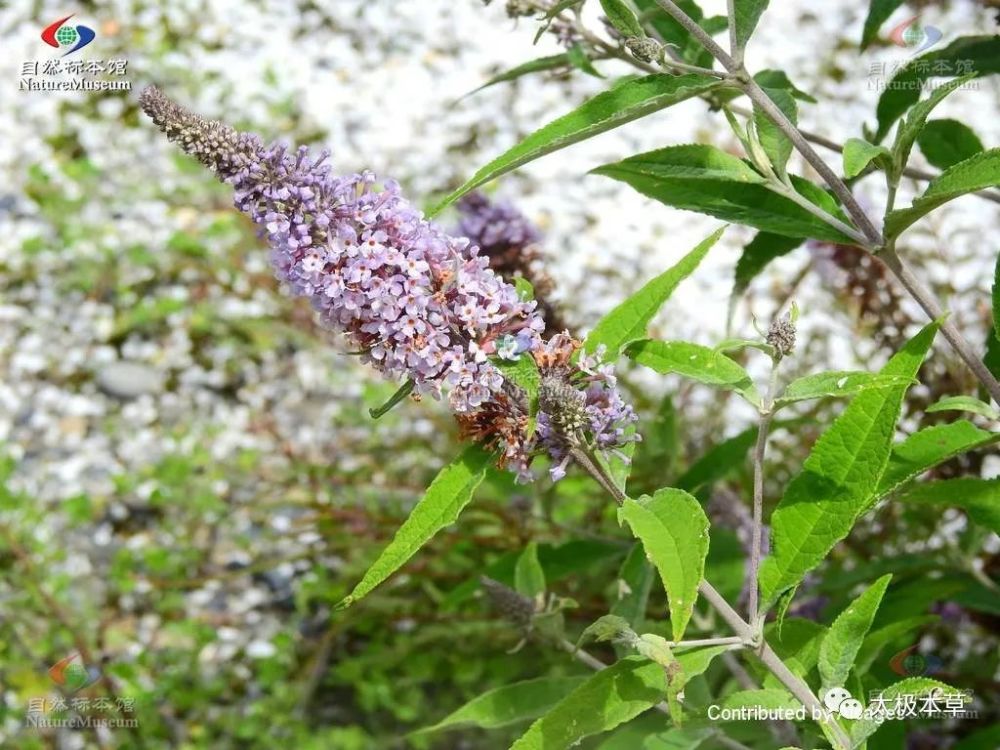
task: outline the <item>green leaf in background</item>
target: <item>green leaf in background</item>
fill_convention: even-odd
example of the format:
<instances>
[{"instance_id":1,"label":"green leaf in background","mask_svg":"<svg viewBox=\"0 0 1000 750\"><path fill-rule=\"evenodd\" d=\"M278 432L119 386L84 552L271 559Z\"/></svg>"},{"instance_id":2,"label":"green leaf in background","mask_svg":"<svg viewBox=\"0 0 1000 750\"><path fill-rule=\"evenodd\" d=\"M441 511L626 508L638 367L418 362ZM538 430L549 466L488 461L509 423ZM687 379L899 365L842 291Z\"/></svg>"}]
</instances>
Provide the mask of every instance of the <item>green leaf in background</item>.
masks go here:
<instances>
[{"instance_id":1,"label":"green leaf in background","mask_svg":"<svg viewBox=\"0 0 1000 750\"><path fill-rule=\"evenodd\" d=\"M881 26L885 23L896 9L902 5L903 0L871 0L867 17L864 24L860 46L862 50L869 46L875 39Z\"/></svg>"},{"instance_id":2,"label":"green leaf in background","mask_svg":"<svg viewBox=\"0 0 1000 750\"><path fill-rule=\"evenodd\" d=\"M641 628L643 623L655 574L653 567L648 561L642 543L635 543L622 565L617 578L617 599L611 607L611 614L621 617L633 628Z\"/></svg>"},{"instance_id":3,"label":"green leaf in background","mask_svg":"<svg viewBox=\"0 0 1000 750\"><path fill-rule=\"evenodd\" d=\"M745 47L758 23L760 17L769 4L769 0L734 0L733 5L734 17L733 21L737 45L741 48Z\"/></svg>"},{"instance_id":4,"label":"green leaf in background","mask_svg":"<svg viewBox=\"0 0 1000 750\"><path fill-rule=\"evenodd\" d=\"M918 700L934 691L940 691L942 696L961 693L955 688L932 679L921 677L903 679L879 693L884 705L893 706L898 696L916 696ZM849 730L853 748L859 748L881 725L885 719L883 714L876 712L869 716L864 716L852 724Z\"/></svg>"},{"instance_id":5,"label":"green leaf in background","mask_svg":"<svg viewBox=\"0 0 1000 750\"><path fill-rule=\"evenodd\" d=\"M584 47L580 44L574 44L568 49L567 54L569 60L572 65L578 69L596 78L604 78L603 74L595 68L590 57Z\"/></svg>"},{"instance_id":6,"label":"green leaf in background","mask_svg":"<svg viewBox=\"0 0 1000 750\"><path fill-rule=\"evenodd\" d=\"M694 607L698 587L702 579L709 542L708 530L709 522L701 506L695 498L681 489L665 488L636 500L628 498L619 509L619 520L628 523L633 533L642 543L647 555L657 569L667 592L673 636L676 641L681 640Z\"/></svg>"},{"instance_id":7,"label":"green leaf in background","mask_svg":"<svg viewBox=\"0 0 1000 750\"><path fill-rule=\"evenodd\" d=\"M1000 535L1000 479L983 479L971 477L962 477L931 482L916 483L897 496L897 501L905 505L918 503L941 507L954 507L963 509L974 522Z\"/></svg>"},{"instance_id":8,"label":"green leaf in background","mask_svg":"<svg viewBox=\"0 0 1000 750\"><path fill-rule=\"evenodd\" d=\"M819 563L835 545L848 534L874 492L889 460L895 431L908 384L859 393L814 445L800 473L791 480L771 517L772 553L761 566L760 577L765 609L770 607L784 591L799 583L804 575ZM880 376L913 379L929 349L941 322L935 321L927 326L904 346L881 370Z\"/></svg>"},{"instance_id":9,"label":"green leaf in background","mask_svg":"<svg viewBox=\"0 0 1000 750\"><path fill-rule=\"evenodd\" d=\"M923 89L922 82L932 77L952 77L970 72L980 75L1000 73L1000 35L982 35L958 38L943 48L934 50L909 60L905 68L900 71L889 81L879 99L876 110L878 127L873 139L877 143L884 139L897 119L919 100Z\"/></svg>"},{"instance_id":10,"label":"green leaf in background","mask_svg":"<svg viewBox=\"0 0 1000 750\"><path fill-rule=\"evenodd\" d=\"M547 56L531 60L501 73L489 79L482 85L462 96L459 101L494 85L504 82L511 81L529 74L566 67L572 64L569 55L565 53Z\"/></svg>"},{"instance_id":11,"label":"green leaf in background","mask_svg":"<svg viewBox=\"0 0 1000 750\"><path fill-rule=\"evenodd\" d=\"M372 419L379 419L391 410L404 399L413 391L415 384L413 380L407 380L384 404L376 408L369 408L369 414Z\"/></svg>"},{"instance_id":12,"label":"green leaf in background","mask_svg":"<svg viewBox=\"0 0 1000 750\"><path fill-rule=\"evenodd\" d=\"M922 153L929 163L938 168L944 170L983 151L984 147L976 133L964 123L953 119L938 119L928 121L917 137L917 142Z\"/></svg>"},{"instance_id":13,"label":"green leaf in background","mask_svg":"<svg viewBox=\"0 0 1000 750\"><path fill-rule=\"evenodd\" d=\"M885 231L888 236L895 237L923 216L947 202L968 193L1000 185L1000 148L982 152L949 168L931 182L922 195L916 198L911 207L892 211L886 217Z\"/></svg>"},{"instance_id":14,"label":"green leaf in background","mask_svg":"<svg viewBox=\"0 0 1000 750\"><path fill-rule=\"evenodd\" d=\"M666 674L661 666L640 656L629 656L602 670L595 673L540 718L511 746L511 750L549 750L572 747L583 738L610 730L630 720L659 702L666 693Z\"/></svg>"},{"instance_id":15,"label":"green leaf in background","mask_svg":"<svg viewBox=\"0 0 1000 750\"><path fill-rule=\"evenodd\" d=\"M526 279L522 276L515 276L513 279L513 283L517 291L519 299L522 301L532 301L536 299L533 285Z\"/></svg>"},{"instance_id":16,"label":"green leaf in background","mask_svg":"<svg viewBox=\"0 0 1000 750\"><path fill-rule=\"evenodd\" d=\"M481 169L463 185L448 196L432 211L433 215L474 189L535 159L645 116L705 92L721 84L715 77L691 74L680 76L655 74L637 79L629 79L585 102L574 111L542 127Z\"/></svg>"},{"instance_id":17,"label":"green leaf in background","mask_svg":"<svg viewBox=\"0 0 1000 750\"><path fill-rule=\"evenodd\" d=\"M485 476L487 469L493 461L493 456L475 444L466 448L457 459L440 471L388 545L369 568L352 592L337 604L338 609L346 608L365 596L408 561L417 551L441 529L453 523L471 499L473 494Z\"/></svg>"},{"instance_id":18,"label":"green leaf in background","mask_svg":"<svg viewBox=\"0 0 1000 750\"><path fill-rule=\"evenodd\" d=\"M693 493L703 486L719 480L740 466L744 465L747 454L756 441L758 430L756 426L748 429L731 438L723 441L713 447L691 466L687 470L676 482L676 487Z\"/></svg>"},{"instance_id":19,"label":"green leaf in background","mask_svg":"<svg viewBox=\"0 0 1000 750\"><path fill-rule=\"evenodd\" d=\"M606 357L612 361L617 358L622 349L630 342L646 336L648 324L681 282L691 274L718 240L725 228L720 227L685 256L674 266L652 280L602 318L586 338L584 350L593 354L603 344L606 348Z\"/></svg>"},{"instance_id":20,"label":"green leaf in background","mask_svg":"<svg viewBox=\"0 0 1000 750\"><path fill-rule=\"evenodd\" d=\"M843 161L843 169L845 177L852 178L857 176L874 160L878 159L883 166L891 156L888 149L880 145L875 145L859 138L850 138L845 142L842 155Z\"/></svg>"},{"instance_id":21,"label":"green leaf in background","mask_svg":"<svg viewBox=\"0 0 1000 750\"><path fill-rule=\"evenodd\" d=\"M533 44L537 44L539 40L549 28L552 22L561 12L582 4L586 0L559 0L546 10L544 15L534 38Z\"/></svg>"},{"instance_id":22,"label":"green leaf in background","mask_svg":"<svg viewBox=\"0 0 1000 750\"><path fill-rule=\"evenodd\" d=\"M764 151L778 175L784 175L787 162L793 150L793 146L788 137L754 104L753 119L759 141ZM762 88L765 93L793 124L797 124L797 107L795 98L790 91L780 88Z\"/></svg>"},{"instance_id":23,"label":"green leaf in background","mask_svg":"<svg viewBox=\"0 0 1000 750\"><path fill-rule=\"evenodd\" d=\"M861 371L829 371L804 376L792 381L775 401L776 407L785 406L792 403L826 397L841 397L853 395L869 390L910 384L914 381L894 376L882 376L878 374Z\"/></svg>"},{"instance_id":24,"label":"green leaf in background","mask_svg":"<svg viewBox=\"0 0 1000 750\"><path fill-rule=\"evenodd\" d=\"M695 211L778 234L801 238L811 237L816 239L843 244L854 244L853 240L837 231L794 202L768 188L763 178L742 160L713 146L697 144L668 147L631 157L620 162L604 165L592 171L626 183L644 195L676 208ZM823 190L808 181L792 177L793 186L806 198L843 221L849 223L830 196Z\"/></svg>"},{"instance_id":25,"label":"green leaf in background","mask_svg":"<svg viewBox=\"0 0 1000 750\"><path fill-rule=\"evenodd\" d=\"M967 396L944 397L926 408L927 413L950 411L962 411L974 413L995 420L1000 418L1000 410L990 404L978 399Z\"/></svg>"},{"instance_id":26,"label":"green leaf in background","mask_svg":"<svg viewBox=\"0 0 1000 750\"><path fill-rule=\"evenodd\" d=\"M1000 441L1000 433L992 433L978 428L966 420L959 420L949 424L935 425L912 434L894 447L888 464L871 499L866 504L866 509L907 482L933 467L962 453Z\"/></svg>"},{"instance_id":27,"label":"green leaf in background","mask_svg":"<svg viewBox=\"0 0 1000 750\"><path fill-rule=\"evenodd\" d=\"M925 99L917 102L909 111L899 127L892 151L895 164L898 174L907 163L913 145L920 133L924 128L927 118L936 106L946 98L952 92L963 86L976 75L970 74L949 81L938 87Z\"/></svg>"},{"instance_id":28,"label":"green leaf in background","mask_svg":"<svg viewBox=\"0 0 1000 750\"><path fill-rule=\"evenodd\" d=\"M677 374L707 385L732 389L744 396L752 403L758 404L760 400L749 375L744 368L721 352L690 342L643 339L630 343L624 351L630 359L661 374Z\"/></svg>"},{"instance_id":29,"label":"green leaf in background","mask_svg":"<svg viewBox=\"0 0 1000 750\"><path fill-rule=\"evenodd\" d=\"M895 620L886 625L870 632L866 637L855 659L855 668L857 673L864 673L869 670L884 648L899 641L905 634L910 642L915 642L920 636L908 636L912 632L924 627L938 622L940 618L935 615L919 615Z\"/></svg>"},{"instance_id":30,"label":"green leaf in background","mask_svg":"<svg viewBox=\"0 0 1000 750\"><path fill-rule=\"evenodd\" d=\"M521 594L534 599L544 594L546 590L546 584L545 575L538 558L537 546L536 542L530 542L518 558L515 568L515 589Z\"/></svg>"},{"instance_id":31,"label":"green leaf in background","mask_svg":"<svg viewBox=\"0 0 1000 750\"><path fill-rule=\"evenodd\" d=\"M782 89L787 91L795 98L801 101L812 103L818 103L814 97L798 88L789 78L784 71L772 69L763 69L753 76L754 80L764 89Z\"/></svg>"},{"instance_id":32,"label":"green leaf in background","mask_svg":"<svg viewBox=\"0 0 1000 750\"><path fill-rule=\"evenodd\" d=\"M791 237L765 232L758 232L752 241L744 247L743 251L736 265L733 295L737 296L743 293L749 286L752 280L773 260L787 254L802 244L802 237Z\"/></svg>"},{"instance_id":33,"label":"green leaf in background","mask_svg":"<svg viewBox=\"0 0 1000 750\"><path fill-rule=\"evenodd\" d=\"M691 64L707 67L711 67L714 61L710 53L701 46L683 26L661 8L655 0L635 0L635 4L645 22L647 22L664 43L672 45L679 51L683 60ZM697 3L692 0L680 0L676 3L690 18L703 27L708 19L704 19L704 13Z\"/></svg>"},{"instance_id":34,"label":"green leaf in background","mask_svg":"<svg viewBox=\"0 0 1000 750\"><path fill-rule=\"evenodd\" d=\"M419 730L413 734L426 734L449 729L473 726L485 729L492 729L509 725L521 721L536 719L561 700L566 694L579 687L586 680L585 676L573 677L547 677L523 681L491 690L473 699L434 725Z\"/></svg>"},{"instance_id":35,"label":"green leaf in background","mask_svg":"<svg viewBox=\"0 0 1000 750\"><path fill-rule=\"evenodd\" d=\"M645 32L632 10L621 0L600 0L601 7L611 24L622 34L626 37L645 37Z\"/></svg>"},{"instance_id":36,"label":"green leaf in background","mask_svg":"<svg viewBox=\"0 0 1000 750\"><path fill-rule=\"evenodd\" d=\"M870 629L875 616L892 576L888 574L878 580L855 600L832 623L820 646L818 665L824 691L832 687L844 687L864 639Z\"/></svg>"}]
</instances>

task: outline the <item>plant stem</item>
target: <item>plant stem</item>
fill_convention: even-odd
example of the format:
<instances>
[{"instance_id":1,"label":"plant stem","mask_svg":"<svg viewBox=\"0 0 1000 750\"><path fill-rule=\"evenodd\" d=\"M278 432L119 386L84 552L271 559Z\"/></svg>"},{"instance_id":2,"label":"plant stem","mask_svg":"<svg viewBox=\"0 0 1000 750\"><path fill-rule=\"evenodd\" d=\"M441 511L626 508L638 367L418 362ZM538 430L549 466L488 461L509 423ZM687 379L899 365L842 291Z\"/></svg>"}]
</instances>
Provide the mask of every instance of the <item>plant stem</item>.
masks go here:
<instances>
[{"instance_id":1,"label":"plant stem","mask_svg":"<svg viewBox=\"0 0 1000 750\"><path fill-rule=\"evenodd\" d=\"M774 400L776 385L778 359L773 359L767 389L763 395L759 419L758 432L752 459L753 467L753 508L749 574L748 619L755 633L762 633L763 619L758 612L759 572L761 557L761 548L763 521L763 498L764 464L768 433L773 416Z\"/></svg>"},{"instance_id":2,"label":"plant stem","mask_svg":"<svg viewBox=\"0 0 1000 750\"><path fill-rule=\"evenodd\" d=\"M730 53L735 64L741 68L743 65L743 55L744 51L737 40L735 18L735 4L734 0L727 0L728 29L730 44Z\"/></svg>"},{"instance_id":3,"label":"plant stem","mask_svg":"<svg viewBox=\"0 0 1000 750\"><path fill-rule=\"evenodd\" d=\"M931 291L926 288L897 254L893 246L884 249L878 256L894 274L902 285L924 310L931 319L939 319L945 314ZM945 319L941 326L941 332L952 347L986 389L993 401L1000 405L1000 384L955 326L950 319Z\"/></svg>"},{"instance_id":4,"label":"plant stem","mask_svg":"<svg viewBox=\"0 0 1000 750\"><path fill-rule=\"evenodd\" d=\"M833 216L798 192L794 188L777 181L769 181L768 186L772 191L789 199L825 223L851 238L861 247L868 247L868 239L857 230Z\"/></svg>"}]
</instances>

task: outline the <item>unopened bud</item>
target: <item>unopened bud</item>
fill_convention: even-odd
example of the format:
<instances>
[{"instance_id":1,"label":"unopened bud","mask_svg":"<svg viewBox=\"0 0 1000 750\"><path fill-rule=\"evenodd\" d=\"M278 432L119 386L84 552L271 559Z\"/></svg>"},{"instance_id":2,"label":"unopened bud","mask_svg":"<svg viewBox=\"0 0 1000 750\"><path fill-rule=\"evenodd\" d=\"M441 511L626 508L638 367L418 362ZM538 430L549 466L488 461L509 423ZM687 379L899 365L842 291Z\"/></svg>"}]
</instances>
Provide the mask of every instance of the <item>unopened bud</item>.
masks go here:
<instances>
[{"instance_id":1,"label":"unopened bud","mask_svg":"<svg viewBox=\"0 0 1000 750\"><path fill-rule=\"evenodd\" d=\"M539 408L546 413L552 426L560 435L567 437L575 435L587 427L589 422L586 410L586 395L582 392L557 377L544 377L539 390Z\"/></svg>"},{"instance_id":2,"label":"unopened bud","mask_svg":"<svg viewBox=\"0 0 1000 750\"><path fill-rule=\"evenodd\" d=\"M663 52L663 48L661 44L655 40L647 37L631 37L625 40L625 47L635 58L643 62L657 62L661 59Z\"/></svg>"},{"instance_id":3,"label":"unopened bud","mask_svg":"<svg viewBox=\"0 0 1000 750\"><path fill-rule=\"evenodd\" d=\"M783 357L793 352L796 341L796 329L790 315L786 314L772 322L766 336L766 342L770 345L775 348L779 356Z\"/></svg>"},{"instance_id":4,"label":"unopened bud","mask_svg":"<svg viewBox=\"0 0 1000 750\"><path fill-rule=\"evenodd\" d=\"M485 576L481 576L480 581L492 605L501 616L519 626L528 627L535 612L535 605L532 599L497 581Z\"/></svg>"}]
</instances>

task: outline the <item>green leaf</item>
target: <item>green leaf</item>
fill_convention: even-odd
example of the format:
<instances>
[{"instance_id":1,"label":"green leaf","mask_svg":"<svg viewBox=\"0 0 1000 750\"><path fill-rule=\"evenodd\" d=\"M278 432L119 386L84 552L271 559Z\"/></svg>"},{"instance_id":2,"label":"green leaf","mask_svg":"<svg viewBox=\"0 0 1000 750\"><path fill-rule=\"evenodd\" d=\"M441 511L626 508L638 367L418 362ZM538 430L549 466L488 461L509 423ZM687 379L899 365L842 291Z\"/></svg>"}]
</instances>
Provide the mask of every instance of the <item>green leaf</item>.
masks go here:
<instances>
[{"instance_id":1,"label":"green leaf","mask_svg":"<svg viewBox=\"0 0 1000 750\"><path fill-rule=\"evenodd\" d=\"M864 391L910 384L914 381L894 376L881 376L875 373L859 371L828 371L800 377L789 384L781 396L775 399L776 408L800 401L826 397L841 397L853 395Z\"/></svg>"},{"instance_id":2,"label":"green leaf","mask_svg":"<svg viewBox=\"0 0 1000 750\"><path fill-rule=\"evenodd\" d=\"M585 351L592 353L601 345L606 346L606 357L613 361L629 342L646 336L648 324L681 282L695 270L710 249L718 240L725 228L721 227L700 243L674 266L652 280L602 318L587 337L584 346Z\"/></svg>"},{"instance_id":3,"label":"green leaf","mask_svg":"<svg viewBox=\"0 0 1000 750\"><path fill-rule=\"evenodd\" d=\"M681 640L694 607L698 587L702 579L709 542L708 532L709 522L697 499L680 489L665 488L657 491L652 497L646 495L638 500L627 498L619 510L619 521L627 522L633 533L643 544L647 555L657 569L667 592L671 623L674 640Z\"/></svg>"},{"instance_id":4,"label":"green leaf","mask_svg":"<svg viewBox=\"0 0 1000 750\"><path fill-rule=\"evenodd\" d=\"M1000 419L1000 410L990 404L975 398L967 396L944 397L926 408L926 412L931 413L949 411L964 411L974 413L995 420Z\"/></svg>"},{"instance_id":5,"label":"green leaf","mask_svg":"<svg viewBox=\"0 0 1000 750\"><path fill-rule=\"evenodd\" d=\"M961 508L966 511L971 519L979 525L989 529L995 533L1000 535L1000 479L982 479L971 477L957 478L924 483L918 483L905 490L897 497L897 501L903 504L915 504L920 503L933 506Z\"/></svg>"},{"instance_id":6,"label":"green leaf","mask_svg":"<svg viewBox=\"0 0 1000 750\"><path fill-rule=\"evenodd\" d=\"M982 152L949 168L931 182L921 196L917 197L910 208L891 211L886 218L885 230L888 236L895 237L923 216L947 202L968 193L1000 185L1000 148Z\"/></svg>"},{"instance_id":7,"label":"green leaf","mask_svg":"<svg viewBox=\"0 0 1000 750\"><path fill-rule=\"evenodd\" d=\"M592 675L537 721L511 746L511 750L549 750L572 747L583 738L612 729L630 720L659 702L666 693L666 676L663 667L639 656L629 656Z\"/></svg>"},{"instance_id":8,"label":"green leaf","mask_svg":"<svg viewBox=\"0 0 1000 750\"><path fill-rule=\"evenodd\" d=\"M847 679L863 641L870 629L875 616L892 576L888 574L879 579L853 602L835 619L820 646L818 666L824 691L832 687L842 687L847 683Z\"/></svg>"},{"instance_id":9,"label":"green leaf","mask_svg":"<svg viewBox=\"0 0 1000 750\"><path fill-rule=\"evenodd\" d=\"M771 606L783 592L800 582L803 576L823 559L838 541L846 537L876 489L888 462L896 426L908 385L862 392L856 396L814 446L800 473L792 479L771 518L773 553L764 562L760 574L765 609ZM881 371L883 377L914 378L941 322L935 321L927 326L894 355Z\"/></svg>"},{"instance_id":10,"label":"green leaf","mask_svg":"<svg viewBox=\"0 0 1000 750\"><path fill-rule=\"evenodd\" d=\"M543 595L546 590L545 574L539 562L536 542L530 542L519 557L515 567L515 589L521 594L533 598Z\"/></svg>"},{"instance_id":11,"label":"green leaf","mask_svg":"<svg viewBox=\"0 0 1000 750\"><path fill-rule=\"evenodd\" d=\"M917 137L917 142L922 153L929 163L938 168L944 170L983 151L984 147L976 133L964 123L953 119L935 119L927 122Z\"/></svg>"},{"instance_id":12,"label":"green leaf","mask_svg":"<svg viewBox=\"0 0 1000 750\"><path fill-rule=\"evenodd\" d=\"M968 421L959 420L950 424L936 425L916 432L895 446L888 465L871 499L866 504L866 509L882 498L929 469L964 452L986 446L1000 441L1000 433L992 433L978 428Z\"/></svg>"},{"instance_id":13,"label":"green leaf","mask_svg":"<svg viewBox=\"0 0 1000 750\"><path fill-rule=\"evenodd\" d=\"M742 294L749 286L752 280L773 260L787 254L802 244L803 239L799 237L791 237L765 232L758 232L752 241L744 247L743 252L737 263L735 271L734 296Z\"/></svg>"},{"instance_id":14,"label":"green leaf","mask_svg":"<svg viewBox=\"0 0 1000 750\"><path fill-rule=\"evenodd\" d=\"M768 6L770 0L733 0L733 22L737 44L740 49L745 47L758 23L761 15Z\"/></svg>"},{"instance_id":15,"label":"green leaf","mask_svg":"<svg viewBox=\"0 0 1000 750\"><path fill-rule=\"evenodd\" d=\"M568 693L582 685L586 676L568 677L546 677L518 682L491 690L473 699L434 725L419 730L413 734L425 734L449 729L473 726L485 729L492 729L509 725L521 721L536 719L557 703Z\"/></svg>"},{"instance_id":16,"label":"green leaf","mask_svg":"<svg viewBox=\"0 0 1000 750\"><path fill-rule=\"evenodd\" d=\"M783 89L789 92L792 96L801 101L812 103L818 103L814 97L798 88L789 78L784 71L772 69L763 69L753 76L754 80L763 88L768 89Z\"/></svg>"},{"instance_id":17,"label":"green leaf","mask_svg":"<svg viewBox=\"0 0 1000 750\"><path fill-rule=\"evenodd\" d=\"M531 301L535 300L535 294L533 286L529 281L522 276L515 276L513 279L513 283L521 301Z\"/></svg>"},{"instance_id":18,"label":"green leaf","mask_svg":"<svg viewBox=\"0 0 1000 750\"><path fill-rule=\"evenodd\" d=\"M440 471L391 541L367 571L351 593L337 605L338 609L346 608L365 596L403 565L429 540L441 529L453 523L471 499L474 492L482 481L493 460L493 456L475 444L465 449L457 459Z\"/></svg>"},{"instance_id":19,"label":"green leaf","mask_svg":"<svg viewBox=\"0 0 1000 750\"><path fill-rule=\"evenodd\" d=\"M884 139L897 119L919 100L924 81L932 77L952 77L972 72L980 76L1000 72L1000 36L994 35L959 37L944 48L936 49L918 57L912 58L887 84L879 99L876 110L878 127L873 140L878 143Z\"/></svg>"},{"instance_id":20,"label":"green leaf","mask_svg":"<svg viewBox=\"0 0 1000 750\"><path fill-rule=\"evenodd\" d=\"M868 165L872 160L879 159L883 164L890 156L889 150L883 146L872 144L860 138L850 138L845 142L843 152L843 169L845 177L850 178L858 176Z\"/></svg>"},{"instance_id":21,"label":"green leaf","mask_svg":"<svg viewBox=\"0 0 1000 750\"><path fill-rule=\"evenodd\" d=\"M869 46L876 37L880 28L903 2L903 0L871 0L869 11L864 24L860 46L862 50Z\"/></svg>"},{"instance_id":22,"label":"green leaf","mask_svg":"<svg viewBox=\"0 0 1000 750\"><path fill-rule=\"evenodd\" d=\"M605 78L593 65L591 58L585 49L581 44L574 44L567 50L567 55L571 64L580 70L592 76L599 78Z\"/></svg>"},{"instance_id":23,"label":"green leaf","mask_svg":"<svg viewBox=\"0 0 1000 750\"><path fill-rule=\"evenodd\" d=\"M645 551L641 543L635 543L622 565L617 578L617 599L612 606L611 614L621 617L633 628L641 628L644 620L655 572L646 557Z\"/></svg>"},{"instance_id":24,"label":"green leaf","mask_svg":"<svg viewBox=\"0 0 1000 750\"><path fill-rule=\"evenodd\" d=\"M781 235L803 238L808 237L836 243L853 244L853 240L837 231L791 200L769 189L763 178L741 159L712 146L696 144L669 147L631 157L619 162L602 166L592 171L626 183L645 195L673 207L704 213L724 220L737 222ZM850 223L829 195L819 187L807 181L793 176L792 183L804 197L845 222Z\"/></svg>"},{"instance_id":25,"label":"green leaf","mask_svg":"<svg viewBox=\"0 0 1000 750\"><path fill-rule=\"evenodd\" d=\"M936 622L941 618L931 615L920 615L896 620L868 634L855 660L855 672L861 674L868 671L883 649L913 631ZM909 642L915 642L919 636L911 636Z\"/></svg>"},{"instance_id":26,"label":"green leaf","mask_svg":"<svg viewBox=\"0 0 1000 750\"><path fill-rule=\"evenodd\" d=\"M705 485L717 481L745 463L747 453L757 440L757 427L752 427L716 445L691 466L676 482L677 487L692 493Z\"/></svg>"},{"instance_id":27,"label":"green leaf","mask_svg":"<svg viewBox=\"0 0 1000 750\"><path fill-rule=\"evenodd\" d=\"M611 24L622 34L626 37L645 37L645 32L632 10L621 0L600 0L601 7Z\"/></svg>"},{"instance_id":28,"label":"green leaf","mask_svg":"<svg viewBox=\"0 0 1000 750\"><path fill-rule=\"evenodd\" d=\"M893 157L898 175L908 161L913 144L924 127L927 118L933 109L951 93L964 85L973 78L975 74L970 74L952 80L934 89L928 98L918 102L911 108L899 128L893 147Z\"/></svg>"},{"instance_id":29,"label":"green leaf","mask_svg":"<svg viewBox=\"0 0 1000 750\"><path fill-rule=\"evenodd\" d=\"M565 67L571 65L571 61L567 52L555 55L547 56L528 61L501 73L491 78L482 85L462 96L459 101L494 85L504 82L511 81L529 74Z\"/></svg>"},{"instance_id":30,"label":"green leaf","mask_svg":"<svg viewBox=\"0 0 1000 750\"><path fill-rule=\"evenodd\" d=\"M625 352L630 359L661 374L675 373L707 385L732 389L744 396L753 404L760 402L752 381L745 369L721 352L694 343L682 341L661 341L644 339L633 342L626 347Z\"/></svg>"},{"instance_id":31,"label":"green leaf","mask_svg":"<svg viewBox=\"0 0 1000 750\"><path fill-rule=\"evenodd\" d=\"M793 145L786 135L755 104L753 118L759 141L772 166L778 174L784 174L787 162L793 150ZM762 88L765 93L793 124L797 124L797 107L795 99L790 91L780 88Z\"/></svg>"},{"instance_id":32,"label":"green leaf","mask_svg":"<svg viewBox=\"0 0 1000 750\"><path fill-rule=\"evenodd\" d=\"M588 626L579 637L577 644L578 648L591 641L604 642L623 640L634 640L638 637L632 629L628 621L617 615L610 614L602 616Z\"/></svg>"},{"instance_id":33,"label":"green leaf","mask_svg":"<svg viewBox=\"0 0 1000 750\"><path fill-rule=\"evenodd\" d=\"M407 380L382 406L369 409L369 414L372 419L379 419L387 413L405 398L413 391L415 384L413 380Z\"/></svg>"},{"instance_id":34,"label":"green leaf","mask_svg":"<svg viewBox=\"0 0 1000 750\"><path fill-rule=\"evenodd\" d=\"M719 78L694 74L681 76L655 74L637 79L629 79L585 102L574 111L550 123L528 136L518 144L486 165L464 184L446 198L432 211L433 215L474 189L531 161L703 93L719 85Z\"/></svg>"},{"instance_id":35,"label":"green leaf","mask_svg":"<svg viewBox=\"0 0 1000 750\"><path fill-rule=\"evenodd\" d=\"M919 677L906 679L896 683L880 693L883 704L891 708L899 696L915 696L919 699L937 690L941 691L942 696L950 694L954 695L961 692L948 685L928 678ZM879 728L885 719L884 715L879 712L873 712L870 716L867 711L862 718L852 724L849 730L853 748L858 748Z\"/></svg>"}]
</instances>

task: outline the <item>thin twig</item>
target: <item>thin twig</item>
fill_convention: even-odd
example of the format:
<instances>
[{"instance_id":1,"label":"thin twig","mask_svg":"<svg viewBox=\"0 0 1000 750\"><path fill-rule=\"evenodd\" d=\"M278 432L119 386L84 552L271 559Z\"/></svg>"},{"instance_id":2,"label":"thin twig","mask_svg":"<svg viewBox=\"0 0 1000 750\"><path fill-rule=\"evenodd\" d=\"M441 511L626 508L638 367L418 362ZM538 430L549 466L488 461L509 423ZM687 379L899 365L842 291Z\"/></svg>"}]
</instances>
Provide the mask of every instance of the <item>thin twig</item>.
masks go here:
<instances>
[{"instance_id":1,"label":"thin twig","mask_svg":"<svg viewBox=\"0 0 1000 750\"><path fill-rule=\"evenodd\" d=\"M749 578L748 607L748 620L756 633L761 631L763 619L758 612L759 572L761 560L761 547L763 520L763 491L764 463L768 433L773 416L774 398L776 392L777 358L772 363L767 390L763 395L759 419L758 432L753 455L753 512Z\"/></svg>"}]
</instances>

